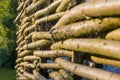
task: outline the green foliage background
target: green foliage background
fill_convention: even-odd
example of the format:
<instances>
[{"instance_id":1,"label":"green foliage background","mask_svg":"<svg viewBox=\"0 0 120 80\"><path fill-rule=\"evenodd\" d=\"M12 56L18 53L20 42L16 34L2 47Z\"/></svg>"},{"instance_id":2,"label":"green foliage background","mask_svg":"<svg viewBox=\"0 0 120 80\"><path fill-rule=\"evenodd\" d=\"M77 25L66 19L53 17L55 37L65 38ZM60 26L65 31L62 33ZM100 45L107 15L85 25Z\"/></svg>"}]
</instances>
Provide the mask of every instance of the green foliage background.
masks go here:
<instances>
[{"instance_id":1,"label":"green foliage background","mask_svg":"<svg viewBox=\"0 0 120 80\"><path fill-rule=\"evenodd\" d=\"M15 32L16 32L16 28L13 22L13 21L15 18L17 14L16 10L17 4L17 0L0 0L0 67L8 67L13 68L15 64L16 54L15 47L16 49L16 42L15 44L16 39Z\"/></svg>"}]
</instances>

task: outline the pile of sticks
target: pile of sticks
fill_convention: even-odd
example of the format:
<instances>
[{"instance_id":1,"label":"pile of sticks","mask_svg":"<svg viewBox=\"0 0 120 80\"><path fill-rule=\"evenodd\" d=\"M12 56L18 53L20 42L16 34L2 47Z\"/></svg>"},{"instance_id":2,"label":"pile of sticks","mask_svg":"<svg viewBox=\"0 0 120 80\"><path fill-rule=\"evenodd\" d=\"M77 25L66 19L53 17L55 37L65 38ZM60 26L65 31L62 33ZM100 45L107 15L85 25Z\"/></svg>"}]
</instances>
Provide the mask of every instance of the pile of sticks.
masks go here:
<instances>
[{"instance_id":1,"label":"pile of sticks","mask_svg":"<svg viewBox=\"0 0 120 80\"><path fill-rule=\"evenodd\" d=\"M19 5L17 9L18 13L18 15L14 21L15 24L17 28L18 29L16 33L17 37L17 42L16 40L17 46L16 50L17 52L17 57L15 69L16 69L16 76L17 80L46 80L50 79L57 80L81 80L85 78L92 80L120 80L120 75L115 73L104 70L102 69L103 65L109 65L117 67L120 67L120 11L120 0L88 0L90 1L82 0L18 0Z\"/></svg>"}]
</instances>

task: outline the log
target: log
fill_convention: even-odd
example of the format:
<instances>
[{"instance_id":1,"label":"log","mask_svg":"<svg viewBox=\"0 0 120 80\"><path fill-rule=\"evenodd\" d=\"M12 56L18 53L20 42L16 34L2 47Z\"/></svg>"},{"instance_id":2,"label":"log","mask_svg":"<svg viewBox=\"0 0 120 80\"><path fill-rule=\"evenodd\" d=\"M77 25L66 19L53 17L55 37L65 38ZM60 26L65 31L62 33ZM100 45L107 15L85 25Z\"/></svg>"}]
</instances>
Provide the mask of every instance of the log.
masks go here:
<instances>
[{"instance_id":1,"label":"log","mask_svg":"<svg viewBox=\"0 0 120 80\"><path fill-rule=\"evenodd\" d=\"M28 56L26 56L22 59L25 61L30 61L35 60L39 60L40 58L36 56L30 55Z\"/></svg>"},{"instance_id":2,"label":"log","mask_svg":"<svg viewBox=\"0 0 120 80\"><path fill-rule=\"evenodd\" d=\"M18 6L17 11L20 12L23 8L24 2L23 2Z\"/></svg>"},{"instance_id":3,"label":"log","mask_svg":"<svg viewBox=\"0 0 120 80\"><path fill-rule=\"evenodd\" d=\"M52 44L52 42L48 40L38 40L40 41L36 41L25 45L20 49L23 50L27 50L25 49L29 50L33 49L38 48L42 49L47 48Z\"/></svg>"},{"instance_id":4,"label":"log","mask_svg":"<svg viewBox=\"0 0 120 80\"><path fill-rule=\"evenodd\" d=\"M33 74L27 73L29 72L24 72L23 75L29 79L32 80L36 80Z\"/></svg>"},{"instance_id":5,"label":"log","mask_svg":"<svg viewBox=\"0 0 120 80\"><path fill-rule=\"evenodd\" d=\"M65 79L66 80L74 80L72 76L69 74L68 73L66 70L62 69L60 69L59 72Z\"/></svg>"},{"instance_id":6,"label":"log","mask_svg":"<svg viewBox=\"0 0 120 80\"><path fill-rule=\"evenodd\" d=\"M91 60L96 63L107 65L109 65L113 66L120 67L120 60L116 60L107 58L94 56L91 56Z\"/></svg>"},{"instance_id":7,"label":"log","mask_svg":"<svg viewBox=\"0 0 120 80\"><path fill-rule=\"evenodd\" d=\"M22 34L25 29L31 25L31 23L29 22L27 22L23 25L22 25L19 32Z\"/></svg>"},{"instance_id":8,"label":"log","mask_svg":"<svg viewBox=\"0 0 120 80\"><path fill-rule=\"evenodd\" d=\"M17 58L16 63L20 63L23 59L21 58Z\"/></svg>"},{"instance_id":9,"label":"log","mask_svg":"<svg viewBox=\"0 0 120 80\"><path fill-rule=\"evenodd\" d=\"M41 17L46 14L50 14L50 13L54 12L54 11L59 5L62 1L63 0L58 0L54 2L47 7L36 12L34 15L35 20Z\"/></svg>"},{"instance_id":10,"label":"log","mask_svg":"<svg viewBox=\"0 0 120 80\"><path fill-rule=\"evenodd\" d=\"M28 16L34 13L38 10L42 8L46 1L47 0L40 0L35 3L33 3L25 9L25 12Z\"/></svg>"},{"instance_id":11,"label":"log","mask_svg":"<svg viewBox=\"0 0 120 80\"><path fill-rule=\"evenodd\" d=\"M63 0L61 4L60 4L56 10L57 13L64 11L65 11L70 3L71 2L73 1L71 0Z\"/></svg>"},{"instance_id":12,"label":"log","mask_svg":"<svg viewBox=\"0 0 120 80\"><path fill-rule=\"evenodd\" d=\"M23 35L25 36L29 34L34 31L35 31L35 29L37 25L34 24L30 26L24 30Z\"/></svg>"},{"instance_id":13,"label":"log","mask_svg":"<svg viewBox=\"0 0 120 80\"><path fill-rule=\"evenodd\" d=\"M31 15L31 16L23 18L22 23L21 21L21 25L25 24L27 22L32 22L32 19L33 15Z\"/></svg>"},{"instance_id":14,"label":"log","mask_svg":"<svg viewBox=\"0 0 120 80\"><path fill-rule=\"evenodd\" d=\"M93 36L97 35L101 32L108 30L114 29L119 27L120 25L119 20L120 22L120 18L118 17L108 17L110 18L95 19L83 21L67 25L56 28L53 29L55 30L51 30L51 34L53 39L56 40L61 40L71 38L76 38L80 37Z\"/></svg>"},{"instance_id":15,"label":"log","mask_svg":"<svg viewBox=\"0 0 120 80\"><path fill-rule=\"evenodd\" d=\"M65 80L62 75L58 72L56 71L52 71L54 72L49 73L50 78L52 78L54 80Z\"/></svg>"},{"instance_id":16,"label":"log","mask_svg":"<svg viewBox=\"0 0 120 80\"><path fill-rule=\"evenodd\" d=\"M107 34L105 38L108 40L113 40L120 41L120 28L119 28L115 30L114 30Z\"/></svg>"},{"instance_id":17,"label":"log","mask_svg":"<svg viewBox=\"0 0 120 80\"><path fill-rule=\"evenodd\" d=\"M36 32L31 32L29 35L25 36L25 40L31 40L32 38L33 33L34 33Z\"/></svg>"},{"instance_id":18,"label":"log","mask_svg":"<svg viewBox=\"0 0 120 80\"><path fill-rule=\"evenodd\" d=\"M35 75L36 80L47 80L47 78L46 78L34 69L33 72L34 77Z\"/></svg>"},{"instance_id":19,"label":"log","mask_svg":"<svg viewBox=\"0 0 120 80\"><path fill-rule=\"evenodd\" d=\"M30 55L32 51L28 50L24 50L24 51L18 54L18 57L23 57L27 55Z\"/></svg>"},{"instance_id":20,"label":"log","mask_svg":"<svg viewBox=\"0 0 120 80\"><path fill-rule=\"evenodd\" d=\"M22 36L20 36L18 40L15 42L18 44L25 38Z\"/></svg>"},{"instance_id":21,"label":"log","mask_svg":"<svg viewBox=\"0 0 120 80\"><path fill-rule=\"evenodd\" d=\"M88 19L96 17L100 17L113 16L119 16L120 14L119 7L120 9L120 0L115 0L117 1L111 0L106 0L108 1L104 0L99 0L95 1L92 1L83 3L78 5L73 8L60 19L54 27L55 29L55 27L59 27L70 23L74 22L78 20L82 20L88 18Z\"/></svg>"},{"instance_id":22,"label":"log","mask_svg":"<svg viewBox=\"0 0 120 80\"><path fill-rule=\"evenodd\" d=\"M116 59L120 60L120 53L119 55L120 49L120 42L116 41L107 40L101 39L70 39L66 40L62 42L62 41L55 43L51 46L51 49L62 49L60 48L65 49L77 51L86 52L92 54L100 55Z\"/></svg>"},{"instance_id":23,"label":"log","mask_svg":"<svg viewBox=\"0 0 120 80\"><path fill-rule=\"evenodd\" d=\"M48 33L50 32L34 32L32 35L32 41L36 41L42 39L44 39L51 40L51 34Z\"/></svg>"},{"instance_id":24,"label":"log","mask_svg":"<svg viewBox=\"0 0 120 80\"><path fill-rule=\"evenodd\" d=\"M56 63L39 63L37 66L43 69L58 69L63 68L61 66Z\"/></svg>"},{"instance_id":25,"label":"log","mask_svg":"<svg viewBox=\"0 0 120 80\"><path fill-rule=\"evenodd\" d=\"M61 18L66 12L62 12L58 13L52 14L48 16L46 16L44 17L36 20L35 23L36 24L38 25L39 24L50 21L56 20Z\"/></svg>"},{"instance_id":26,"label":"log","mask_svg":"<svg viewBox=\"0 0 120 80\"><path fill-rule=\"evenodd\" d=\"M63 56L72 57L73 53L73 51L65 50L50 50L40 51L42 50L38 51L37 50L32 53L36 56L47 58L48 57L52 58L53 57Z\"/></svg>"},{"instance_id":27,"label":"log","mask_svg":"<svg viewBox=\"0 0 120 80\"><path fill-rule=\"evenodd\" d=\"M120 75L115 73L110 72L95 68L93 68L86 66L78 64L73 63L69 61L65 60L61 58L58 58L54 61L56 62L60 65L65 69L72 72L73 73L79 76L87 78L93 80L120 80Z\"/></svg>"}]
</instances>

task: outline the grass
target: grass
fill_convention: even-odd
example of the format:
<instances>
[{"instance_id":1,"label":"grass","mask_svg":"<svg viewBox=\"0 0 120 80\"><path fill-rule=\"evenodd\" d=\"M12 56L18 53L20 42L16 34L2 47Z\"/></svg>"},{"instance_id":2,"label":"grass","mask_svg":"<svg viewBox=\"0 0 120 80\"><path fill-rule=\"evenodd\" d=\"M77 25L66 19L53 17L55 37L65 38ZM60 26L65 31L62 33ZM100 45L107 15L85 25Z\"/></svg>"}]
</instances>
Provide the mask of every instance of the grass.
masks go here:
<instances>
[{"instance_id":1,"label":"grass","mask_svg":"<svg viewBox=\"0 0 120 80\"><path fill-rule=\"evenodd\" d=\"M15 75L15 70L3 68L0 68L0 80L16 80Z\"/></svg>"}]
</instances>

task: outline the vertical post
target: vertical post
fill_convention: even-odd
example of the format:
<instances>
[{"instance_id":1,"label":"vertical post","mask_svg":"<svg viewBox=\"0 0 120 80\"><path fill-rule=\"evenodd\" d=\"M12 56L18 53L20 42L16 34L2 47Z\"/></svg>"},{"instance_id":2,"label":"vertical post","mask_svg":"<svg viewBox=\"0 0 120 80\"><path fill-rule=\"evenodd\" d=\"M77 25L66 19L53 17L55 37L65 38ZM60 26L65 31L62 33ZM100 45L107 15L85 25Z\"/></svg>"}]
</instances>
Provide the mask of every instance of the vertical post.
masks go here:
<instances>
[{"instance_id":1,"label":"vertical post","mask_svg":"<svg viewBox=\"0 0 120 80\"><path fill-rule=\"evenodd\" d=\"M80 64L83 64L83 53L82 52L78 52L74 51L73 54L72 58L72 62ZM76 75L74 75L74 80L82 80L82 77L80 77Z\"/></svg>"}]
</instances>

